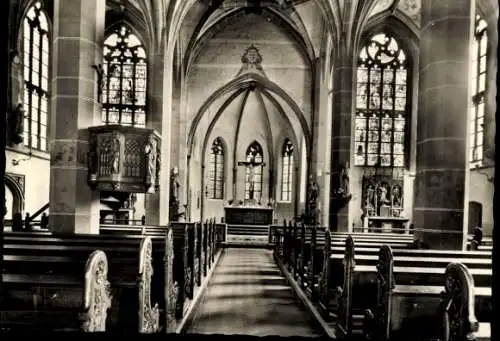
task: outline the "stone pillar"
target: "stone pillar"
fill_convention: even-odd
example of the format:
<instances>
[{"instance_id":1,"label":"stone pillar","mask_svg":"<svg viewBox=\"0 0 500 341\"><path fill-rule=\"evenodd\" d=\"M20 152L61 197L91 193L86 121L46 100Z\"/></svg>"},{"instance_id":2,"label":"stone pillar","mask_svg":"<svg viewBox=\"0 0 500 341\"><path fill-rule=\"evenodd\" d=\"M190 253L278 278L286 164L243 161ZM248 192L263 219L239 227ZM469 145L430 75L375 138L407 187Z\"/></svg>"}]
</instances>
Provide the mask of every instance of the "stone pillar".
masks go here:
<instances>
[{"instance_id":1,"label":"stone pillar","mask_svg":"<svg viewBox=\"0 0 500 341\"><path fill-rule=\"evenodd\" d=\"M97 100L97 75L92 65L102 63L102 39L104 35L105 3L100 0L54 0L53 67L53 83L51 103L50 147L51 155L50 186L50 225L53 233L99 233L100 192L92 191L87 182L87 167L88 127L100 124L100 105Z\"/></svg>"},{"instance_id":2,"label":"stone pillar","mask_svg":"<svg viewBox=\"0 0 500 341\"><path fill-rule=\"evenodd\" d=\"M148 121L148 126L157 131L161 136L161 153L160 186L158 191L153 194L146 194L146 224L157 225L168 225L169 219L170 167L170 156L171 152L170 148L171 144L170 138L171 134L171 113L172 65L169 51L159 51L153 58L149 85L150 87L150 105Z\"/></svg>"},{"instance_id":3,"label":"stone pillar","mask_svg":"<svg viewBox=\"0 0 500 341\"><path fill-rule=\"evenodd\" d=\"M349 201L339 210L335 194L339 184L338 180L341 166L348 163L351 168L351 133L353 106L353 76L356 70L351 57L346 48L337 52L334 66L333 79L334 77L333 100L332 130L331 137L331 156L330 189L329 226L332 231L348 231L349 227Z\"/></svg>"},{"instance_id":4,"label":"stone pillar","mask_svg":"<svg viewBox=\"0 0 500 341\"><path fill-rule=\"evenodd\" d=\"M464 210L464 199L466 195L466 183L468 174L467 159L467 134L469 109L471 105L469 86L471 23L475 1L461 1L449 0L443 1L423 0L420 44L419 101L417 132L417 165L415 185L414 221L417 237L431 248L448 249L462 249L464 237L464 217L468 216Z\"/></svg>"}]
</instances>

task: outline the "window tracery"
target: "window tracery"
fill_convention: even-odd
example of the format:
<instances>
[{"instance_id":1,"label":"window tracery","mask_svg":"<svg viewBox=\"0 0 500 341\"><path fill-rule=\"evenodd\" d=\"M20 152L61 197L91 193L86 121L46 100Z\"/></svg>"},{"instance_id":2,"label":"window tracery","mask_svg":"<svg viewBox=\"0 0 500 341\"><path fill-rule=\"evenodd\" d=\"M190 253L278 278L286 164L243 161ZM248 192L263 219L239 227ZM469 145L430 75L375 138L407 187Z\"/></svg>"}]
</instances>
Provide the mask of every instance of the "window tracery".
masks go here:
<instances>
[{"instance_id":1,"label":"window tracery","mask_svg":"<svg viewBox=\"0 0 500 341\"><path fill-rule=\"evenodd\" d=\"M49 33L49 25L47 17L43 10L42 3L38 0L29 8L23 21L22 36L23 73L24 85L24 95L23 99L25 111L24 120L24 134L23 139L25 144L32 148L44 151L47 151L47 135L48 115L50 95L48 82L49 76L49 58L50 52Z\"/></svg>"},{"instance_id":2,"label":"window tracery","mask_svg":"<svg viewBox=\"0 0 500 341\"><path fill-rule=\"evenodd\" d=\"M106 124L117 124L129 126L144 127L146 122L147 70L147 58L145 48L137 36L127 27L127 26L123 25L113 31L106 39L104 43L103 56L103 70L104 74L102 99L103 97L102 114L102 121Z\"/></svg>"},{"instance_id":3,"label":"window tracery","mask_svg":"<svg viewBox=\"0 0 500 341\"><path fill-rule=\"evenodd\" d=\"M218 137L213 141L210 152L209 167L209 175L208 173L209 180L208 193L208 197L212 199L223 199L224 191L224 161L225 153L222 139Z\"/></svg>"}]
</instances>

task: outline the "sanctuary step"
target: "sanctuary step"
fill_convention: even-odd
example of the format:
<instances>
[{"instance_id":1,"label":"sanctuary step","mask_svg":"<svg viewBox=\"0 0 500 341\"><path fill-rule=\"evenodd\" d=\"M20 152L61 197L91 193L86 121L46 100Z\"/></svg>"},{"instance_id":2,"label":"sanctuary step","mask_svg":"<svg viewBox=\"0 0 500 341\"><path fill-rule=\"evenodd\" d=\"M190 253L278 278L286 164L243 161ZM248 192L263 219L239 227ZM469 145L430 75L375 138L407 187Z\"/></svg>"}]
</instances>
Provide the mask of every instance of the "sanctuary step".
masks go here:
<instances>
[{"instance_id":1,"label":"sanctuary step","mask_svg":"<svg viewBox=\"0 0 500 341\"><path fill-rule=\"evenodd\" d=\"M228 223L227 228L227 234L230 235L241 235L262 236L266 236L267 238L269 231L269 226L267 225L229 225Z\"/></svg>"},{"instance_id":2,"label":"sanctuary step","mask_svg":"<svg viewBox=\"0 0 500 341\"><path fill-rule=\"evenodd\" d=\"M268 243L269 225L242 225L228 224L227 227L226 243L224 244L227 246L239 246L237 245L246 246L253 246L251 245L265 246L267 247Z\"/></svg>"}]
</instances>

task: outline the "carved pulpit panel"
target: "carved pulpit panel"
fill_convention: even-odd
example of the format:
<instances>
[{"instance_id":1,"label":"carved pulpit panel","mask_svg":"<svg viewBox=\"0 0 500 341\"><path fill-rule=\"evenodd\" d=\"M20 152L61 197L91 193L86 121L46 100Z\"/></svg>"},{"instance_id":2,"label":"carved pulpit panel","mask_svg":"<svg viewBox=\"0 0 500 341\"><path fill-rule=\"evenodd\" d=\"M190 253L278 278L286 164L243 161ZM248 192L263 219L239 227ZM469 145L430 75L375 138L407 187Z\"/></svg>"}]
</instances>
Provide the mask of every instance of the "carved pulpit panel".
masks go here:
<instances>
[{"instance_id":1,"label":"carved pulpit panel","mask_svg":"<svg viewBox=\"0 0 500 341\"><path fill-rule=\"evenodd\" d=\"M101 191L112 191L138 193L154 193L159 184L160 152L161 139L157 133L151 129L113 125L102 126L89 128L88 175L89 185Z\"/></svg>"}]
</instances>

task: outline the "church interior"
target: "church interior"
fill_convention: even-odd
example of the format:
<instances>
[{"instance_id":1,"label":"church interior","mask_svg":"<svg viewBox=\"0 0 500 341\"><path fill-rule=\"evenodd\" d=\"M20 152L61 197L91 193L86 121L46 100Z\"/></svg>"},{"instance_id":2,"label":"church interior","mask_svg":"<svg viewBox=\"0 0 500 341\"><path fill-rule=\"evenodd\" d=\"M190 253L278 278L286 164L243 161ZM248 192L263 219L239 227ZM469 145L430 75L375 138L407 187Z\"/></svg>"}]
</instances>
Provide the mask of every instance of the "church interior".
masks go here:
<instances>
[{"instance_id":1,"label":"church interior","mask_svg":"<svg viewBox=\"0 0 500 341\"><path fill-rule=\"evenodd\" d=\"M499 3L492 0L15 0L6 2L4 12L5 51L3 104L6 114L1 140L4 146L4 199L1 235L0 331L56 331L303 336L341 338L353 336L385 340L402 337L418 340L495 340L493 299L495 154L497 95Z\"/></svg>"}]
</instances>

